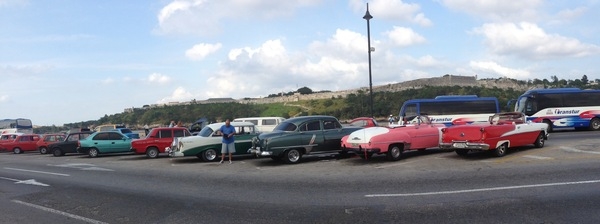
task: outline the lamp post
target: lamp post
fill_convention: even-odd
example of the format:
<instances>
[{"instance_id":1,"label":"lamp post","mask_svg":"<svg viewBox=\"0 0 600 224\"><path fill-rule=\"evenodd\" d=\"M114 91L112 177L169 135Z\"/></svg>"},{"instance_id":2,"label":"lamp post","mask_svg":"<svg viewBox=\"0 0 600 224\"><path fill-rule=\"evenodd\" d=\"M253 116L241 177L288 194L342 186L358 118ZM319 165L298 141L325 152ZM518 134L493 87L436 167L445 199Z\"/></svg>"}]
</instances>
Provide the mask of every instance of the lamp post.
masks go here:
<instances>
[{"instance_id":1,"label":"lamp post","mask_svg":"<svg viewBox=\"0 0 600 224\"><path fill-rule=\"evenodd\" d=\"M368 8L368 4L367 2L367 7L365 15L362 17L367 21L368 45L368 55L369 75L369 79L370 99L370 115L372 118L374 117L373 112L373 103L374 105L373 98L372 82L371 67L371 52L374 51L374 48L371 48L370 41L370 25L369 21L373 18L369 12Z\"/></svg>"}]
</instances>

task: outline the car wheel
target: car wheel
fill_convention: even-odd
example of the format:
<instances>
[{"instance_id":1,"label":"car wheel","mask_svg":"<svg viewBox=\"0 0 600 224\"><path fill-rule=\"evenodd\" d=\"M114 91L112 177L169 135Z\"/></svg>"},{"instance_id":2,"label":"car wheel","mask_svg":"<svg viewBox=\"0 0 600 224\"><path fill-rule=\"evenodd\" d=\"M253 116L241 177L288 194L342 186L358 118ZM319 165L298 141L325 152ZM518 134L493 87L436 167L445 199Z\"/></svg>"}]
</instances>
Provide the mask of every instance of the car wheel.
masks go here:
<instances>
[{"instance_id":1,"label":"car wheel","mask_svg":"<svg viewBox=\"0 0 600 224\"><path fill-rule=\"evenodd\" d=\"M283 159L284 159L286 163L295 164L293 163L298 163L302 156L301 152L299 150L295 149L290 149L285 152L284 155Z\"/></svg>"},{"instance_id":2,"label":"car wheel","mask_svg":"<svg viewBox=\"0 0 600 224\"><path fill-rule=\"evenodd\" d=\"M591 118L590 125L590 130L596 131L600 130L600 119L598 118L593 118L592 120Z\"/></svg>"},{"instance_id":3,"label":"car wheel","mask_svg":"<svg viewBox=\"0 0 600 224\"><path fill-rule=\"evenodd\" d=\"M545 123L549 126L548 127L547 131L549 132L553 132L553 126L552 122L548 120L544 120L543 123Z\"/></svg>"},{"instance_id":4,"label":"car wheel","mask_svg":"<svg viewBox=\"0 0 600 224\"><path fill-rule=\"evenodd\" d=\"M460 156L466 156L468 154L469 150L470 149L457 149L455 150L456 154L458 154Z\"/></svg>"},{"instance_id":5,"label":"car wheel","mask_svg":"<svg viewBox=\"0 0 600 224\"><path fill-rule=\"evenodd\" d=\"M212 149L209 149L202 152L202 160L206 162L209 162L216 161L216 160L218 157L216 150Z\"/></svg>"},{"instance_id":6,"label":"car wheel","mask_svg":"<svg viewBox=\"0 0 600 224\"><path fill-rule=\"evenodd\" d=\"M15 154L19 154L23 153L21 149L18 147L17 147L13 149L13 153Z\"/></svg>"},{"instance_id":7,"label":"car wheel","mask_svg":"<svg viewBox=\"0 0 600 224\"><path fill-rule=\"evenodd\" d=\"M99 150L95 148L91 148L90 150L89 148L88 154L90 158L92 158L97 157L99 153L98 151Z\"/></svg>"},{"instance_id":8,"label":"car wheel","mask_svg":"<svg viewBox=\"0 0 600 224\"><path fill-rule=\"evenodd\" d=\"M507 145L507 143L504 143L499 146L493 151L495 156L498 157L503 157L505 155L508 148Z\"/></svg>"},{"instance_id":9,"label":"car wheel","mask_svg":"<svg viewBox=\"0 0 600 224\"><path fill-rule=\"evenodd\" d=\"M41 147L39 150L40 154L47 154L48 153L48 149L45 147Z\"/></svg>"},{"instance_id":10,"label":"car wheel","mask_svg":"<svg viewBox=\"0 0 600 224\"><path fill-rule=\"evenodd\" d=\"M537 148L541 148L543 147L545 143L544 134L545 133L541 132L536 139L534 145Z\"/></svg>"},{"instance_id":11,"label":"car wheel","mask_svg":"<svg viewBox=\"0 0 600 224\"><path fill-rule=\"evenodd\" d=\"M56 157L61 156L65 155L64 154L61 150L60 148L55 148L53 151L53 155Z\"/></svg>"},{"instance_id":12,"label":"car wheel","mask_svg":"<svg viewBox=\"0 0 600 224\"><path fill-rule=\"evenodd\" d=\"M392 161L396 161L400 159L402 154L403 149L397 145L392 145L388 150L387 155L388 159Z\"/></svg>"},{"instance_id":13,"label":"car wheel","mask_svg":"<svg viewBox=\"0 0 600 224\"><path fill-rule=\"evenodd\" d=\"M149 158L157 158L159 154L159 150L155 147L151 147L149 148L148 148L146 152L146 156Z\"/></svg>"}]
</instances>

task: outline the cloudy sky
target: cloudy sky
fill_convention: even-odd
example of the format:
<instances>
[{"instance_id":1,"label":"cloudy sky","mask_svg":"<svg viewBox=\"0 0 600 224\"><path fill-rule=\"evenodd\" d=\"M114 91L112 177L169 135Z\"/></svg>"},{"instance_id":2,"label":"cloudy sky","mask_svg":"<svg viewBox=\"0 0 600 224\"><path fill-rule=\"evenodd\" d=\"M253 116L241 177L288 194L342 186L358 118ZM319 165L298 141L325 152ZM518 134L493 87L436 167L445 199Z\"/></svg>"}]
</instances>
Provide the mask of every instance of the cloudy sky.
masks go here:
<instances>
[{"instance_id":1,"label":"cloudy sky","mask_svg":"<svg viewBox=\"0 0 600 224\"><path fill-rule=\"evenodd\" d=\"M53 125L98 119L106 114L120 113L126 108L158 103L179 102L220 97L264 97L272 93L293 91L305 86L315 90L340 90L368 86L367 22L364 18L367 0L112 0L92 1L70 0L0 0L0 118L30 117L35 125ZM371 40L373 86L447 74L477 76L483 78L549 79L555 75L562 79L579 79L586 74L590 80L600 79L600 28L597 24L600 19L600 0L526 0L516 1L494 0L370 0L369 4Z\"/></svg>"}]
</instances>

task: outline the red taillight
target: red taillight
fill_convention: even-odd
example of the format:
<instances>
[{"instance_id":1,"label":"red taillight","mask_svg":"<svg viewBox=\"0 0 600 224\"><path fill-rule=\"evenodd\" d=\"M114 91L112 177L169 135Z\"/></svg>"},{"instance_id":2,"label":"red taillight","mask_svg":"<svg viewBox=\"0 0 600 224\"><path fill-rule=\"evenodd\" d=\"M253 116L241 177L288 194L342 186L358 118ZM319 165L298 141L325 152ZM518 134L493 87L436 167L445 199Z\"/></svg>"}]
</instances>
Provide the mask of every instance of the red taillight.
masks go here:
<instances>
[{"instance_id":1,"label":"red taillight","mask_svg":"<svg viewBox=\"0 0 600 224\"><path fill-rule=\"evenodd\" d=\"M80 142L81 141L77 141L77 146L80 147L81 147Z\"/></svg>"}]
</instances>

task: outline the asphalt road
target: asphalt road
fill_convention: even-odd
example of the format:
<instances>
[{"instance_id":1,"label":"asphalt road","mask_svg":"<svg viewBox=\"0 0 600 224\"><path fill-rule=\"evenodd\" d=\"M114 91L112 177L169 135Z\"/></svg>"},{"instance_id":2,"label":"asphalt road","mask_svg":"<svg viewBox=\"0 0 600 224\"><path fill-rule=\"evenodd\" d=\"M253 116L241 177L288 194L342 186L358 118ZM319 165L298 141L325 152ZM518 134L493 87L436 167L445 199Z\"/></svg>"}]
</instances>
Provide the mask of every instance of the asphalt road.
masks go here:
<instances>
[{"instance_id":1,"label":"asphalt road","mask_svg":"<svg viewBox=\"0 0 600 224\"><path fill-rule=\"evenodd\" d=\"M114 155L91 158L80 155L57 157L35 153L20 154L0 153L0 206L3 210L0 223L437 223L600 223L600 132L562 132L552 133L544 148L525 147L512 150L505 157L496 158L486 153L475 153L465 157L433 149L422 152L407 152L402 160L394 162L387 161L384 155L365 161L357 157L343 158L305 157L301 164L287 165L263 158L236 157L233 164L205 163L194 157L173 159L166 157L148 160L142 155Z\"/></svg>"}]
</instances>

